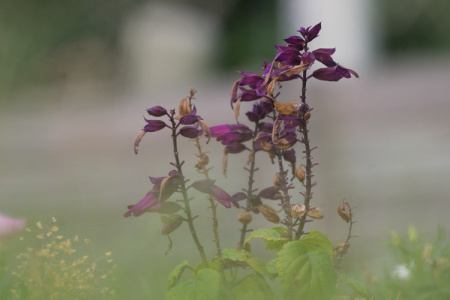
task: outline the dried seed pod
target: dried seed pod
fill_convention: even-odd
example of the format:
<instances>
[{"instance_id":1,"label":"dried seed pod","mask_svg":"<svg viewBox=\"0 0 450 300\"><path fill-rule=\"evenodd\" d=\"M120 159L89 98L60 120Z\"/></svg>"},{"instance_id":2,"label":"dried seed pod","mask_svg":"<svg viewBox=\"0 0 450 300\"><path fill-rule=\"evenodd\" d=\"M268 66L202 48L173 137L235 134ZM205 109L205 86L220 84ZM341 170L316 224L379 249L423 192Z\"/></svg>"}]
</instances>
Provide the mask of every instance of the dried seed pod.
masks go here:
<instances>
[{"instance_id":1,"label":"dried seed pod","mask_svg":"<svg viewBox=\"0 0 450 300\"><path fill-rule=\"evenodd\" d=\"M337 211L339 215L343 220L347 222L347 223L351 221L351 216L345 209L345 203L341 203L343 204L339 205Z\"/></svg>"},{"instance_id":2,"label":"dried seed pod","mask_svg":"<svg viewBox=\"0 0 450 300\"><path fill-rule=\"evenodd\" d=\"M308 210L307 215L312 218L315 219L322 219L324 217L322 212L319 207L318 209L317 207L315 208L311 208L313 209Z\"/></svg>"},{"instance_id":3,"label":"dried seed pod","mask_svg":"<svg viewBox=\"0 0 450 300\"><path fill-rule=\"evenodd\" d=\"M339 244L338 244L335 249L335 252L339 254L344 253L350 248L350 244L348 242L344 242Z\"/></svg>"},{"instance_id":4,"label":"dried seed pod","mask_svg":"<svg viewBox=\"0 0 450 300\"><path fill-rule=\"evenodd\" d=\"M269 142L262 141L261 144L261 150L265 151L266 152L270 152L272 148L272 144Z\"/></svg>"},{"instance_id":5,"label":"dried seed pod","mask_svg":"<svg viewBox=\"0 0 450 300\"><path fill-rule=\"evenodd\" d=\"M238 123L239 125L238 118L238 117L240 113L240 109L241 99L238 99L235 105L234 109L234 113L237 125Z\"/></svg>"},{"instance_id":6,"label":"dried seed pod","mask_svg":"<svg viewBox=\"0 0 450 300\"><path fill-rule=\"evenodd\" d=\"M295 175L298 180L303 183L306 177L306 175L304 171L303 172L302 168L300 164L295 170Z\"/></svg>"},{"instance_id":7,"label":"dried seed pod","mask_svg":"<svg viewBox=\"0 0 450 300\"><path fill-rule=\"evenodd\" d=\"M248 211L243 211L238 214L238 221L243 224L247 224L251 223L252 219L252 217L251 213L247 212Z\"/></svg>"},{"instance_id":8,"label":"dried seed pod","mask_svg":"<svg viewBox=\"0 0 450 300\"><path fill-rule=\"evenodd\" d=\"M276 109L280 114L285 115L289 115L297 111L297 108L295 104L291 103L282 103L275 100L274 103Z\"/></svg>"},{"instance_id":9,"label":"dried seed pod","mask_svg":"<svg viewBox=\"0 0 450 300\"><path fill-rule=\"evenodd\" d=\"M187 96L186 98L182 99L179 105L178 111L179 115L174 119L180 119L181 117L190 113L190 109L189 104Z\"/></svg>"},{"instance_id":10,"label":"dried seed pod","mask_svg":"<svg viewBox=\"0 0 450 300\"><path fill-rule=\"evenodd\" d=\"M268 221L276 224L280 222L280 219L275 210L271 207L267 205L263 204L258 206L258 209L261 213Z\"/></svg>"},{"instance_id":11,"label":"dried seed pod","mask_svg":"<svg viewBox=\"0 0 450 300\"><path fill-rule=\"evenodd\" d=\"M275 187L280 187L283 182L283 178L280 173L277 172L274 176L273 179L273 183Z\"/></svg>"},{"instance_id":12,"label":"dried seed pod","mask_svg":"<svg viewBox=\"0 0 450 300\"><path fill-rule=\"evenodd\" d=\"M310 112L306 112L304 115L304 120L306 121L310 119L311 115L311 113Z\"/></svg>"},{"instance_id":13,"label":"dried seed pod","mask_svg":"<svg viewBox=\"0 0 450 300\"><path fill-rule=\"evenodd\" d=\"M306 206L302 204L295 204L291 206L291 216L295 218L298 218L304 215L306 211Z\"/></svg>"}]
</instances>

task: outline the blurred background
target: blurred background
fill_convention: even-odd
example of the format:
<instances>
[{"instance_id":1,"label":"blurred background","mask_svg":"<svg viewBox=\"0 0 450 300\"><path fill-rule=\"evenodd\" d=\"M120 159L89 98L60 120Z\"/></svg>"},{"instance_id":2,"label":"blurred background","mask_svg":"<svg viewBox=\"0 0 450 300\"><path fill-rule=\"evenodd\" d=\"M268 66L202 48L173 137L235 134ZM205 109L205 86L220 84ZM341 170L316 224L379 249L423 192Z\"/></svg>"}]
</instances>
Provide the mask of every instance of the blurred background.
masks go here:
<instances>
[{"instance_id":1,"label":"blurred background","mask_svg":"<svg viewBox=\"0 0 450 300\"><path fill-rule=\"evenodd\" d=\"M323 230L336 244L346 239L346 225L337 217L336 208L345 197L356 208L356 235L349 253L343 260L344 269L358 273L364 263L377 269L384 260L383 239L393 230L404 232L411 223L432 234L440 223L449 229L450 161L449 103L450 61L450 2L443 0L399 0L395 1L321 0L217 0L155 1L133 0L90 1L86 0L0 0L0 213L27 218L30 225L56 217L66 232L90 238L97 252L112 251L117 264L115 288L119 299L162 299L168 272L186 257L193 265L200 260L191 241L182 239L189 233L186 227L172 233L173 249L165 256L169 241L161 233L159 215L147 214L137 218L122 218L127 206L140 200L151 187L147 176L165 176L171 168L170 139L162 132L145 136L137 156L133 154L132 141L144 124L145 109L157 105L175 109L192 87L197 89L197 108L209 126L235 122L231 110L227 114L230 88L239 75L236 70L259 72L262 61L272 59L277 50L273 46L300 29L322 22L320 37L311 44L311 48L336 47L335 60L359 73L360 79L343 80L338 83L310 82L307 96L314 109L310 124L313 145L318 147L315 153L316 204L324 210L325 219L311 224L309 229ZM229 191L241 189L240 177L224 178L221 174L221 147L212 141L208 147L218 184ZM238 237L237 210L221 211L220 229L225 247L235 247ZM200 235L211 257L214 253L206 202L200 196L195 205ZM183 146L183 158L195 177L192 143L186 141ZM299 87L287 84L284 88L285 103L299 97ZM261 188L270 185L274 170L263 170L257 175ZM241 170L246 158L229 157L229 174ZM11 249L23 249L23 243L16 239L10 242ZM271 226L261 220L256 220L253 226ZM270 255L265 251L255 250L261 255ZM242 104L241 110L252 106Z\"/></svg>"}]
</instances>

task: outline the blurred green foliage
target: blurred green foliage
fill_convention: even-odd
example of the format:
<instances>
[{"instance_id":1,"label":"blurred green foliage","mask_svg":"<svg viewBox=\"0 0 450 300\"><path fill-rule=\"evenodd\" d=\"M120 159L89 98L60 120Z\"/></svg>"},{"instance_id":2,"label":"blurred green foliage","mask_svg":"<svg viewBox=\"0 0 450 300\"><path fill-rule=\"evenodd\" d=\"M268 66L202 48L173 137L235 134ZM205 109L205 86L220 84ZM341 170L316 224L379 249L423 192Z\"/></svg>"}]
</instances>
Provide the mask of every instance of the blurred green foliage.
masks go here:
<instances>
[{"instance_id":1,"label":"blurred green foliage","mask_svg":"<svg viewBox=\"0 0 450 300\"><path fill-rule=\"evenodd\" d=\"M398 53L428 51L432 50L436 52L450 51L450 18L447 17L450 10L450 2L446 0L399 0L395 1L383 0L380 4L382 19L384 19L384 24L379 24L383 27L384 43L387 51L393 53Z\"/></svg>"},{"instance_id":2,"label":"blurred green foliage","mask_svg":"<svg viewBox=\"0 0 450 300\"><path fill-rule=\"evenodd\" d=\"M62 1L52 0L0 0L0 95L16 90L22 86L32 83L47 82L49 75L49 65L55 52L59 48L83 39L96 38L110 45L115 43L117 36L117 29L120 24L120 19L125 12L143 0L123 0L105 1L71 0Z\"/></svg>"}]
</instances>

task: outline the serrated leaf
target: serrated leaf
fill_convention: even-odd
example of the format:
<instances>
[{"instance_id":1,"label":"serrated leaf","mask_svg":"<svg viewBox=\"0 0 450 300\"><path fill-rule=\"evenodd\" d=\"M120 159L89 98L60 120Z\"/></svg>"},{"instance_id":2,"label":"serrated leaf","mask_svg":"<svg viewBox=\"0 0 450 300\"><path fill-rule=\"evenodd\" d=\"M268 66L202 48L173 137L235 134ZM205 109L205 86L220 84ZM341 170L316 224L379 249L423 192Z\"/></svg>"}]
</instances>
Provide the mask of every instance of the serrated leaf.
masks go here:
<instances>
[{"instance_id":1,"label":"serrated leaf","mask_svg":"<svg viewBox=\"0 0 450 300\"><path fill-rule=\"evenodd\" d=\"M322 300L331 299L334 292L336 281L336 276L332 261L328 253L321 250L309 252L307 248L303 245L302 241L294 241L286 244L278 254L276 266L282 285L282 289L286 299L297 299Z\"/></svg>"},{"instance_id":2,"label":"serrated leaf","mask_svg":"<svg viewBox=\"0 0 450 300\"><path fill-rule=\"evenodd\" d=\"M241 300L274 300L273 296L272 291L262 276L256 273L252 273L240 281L240 283L236 286L234 291L235 295L232 299Z\"/></svg>"},{"instance_id":3,"label":"serrated leaf","mask_svg":"<svg viewBox=\"0 0 450 300\"><path fill-rule=\"evenodd\" d=\"M252 268L256 271L262 274L268 275L266 270L264 261L256 258L250 253L244 250L239 250L232 248L230 249L223 249L222 254L222 259L234 262L241 266L247 266Z\"/></svg>"},{"instance_id":4,"label":"serrated leaf","mask_svg":"<svg viewBox=\"0 0 450 300\"><path fill-rule=\"evenodd\" d=\"M166 293L166 300L178 300L182 299L187 300L215 300L219 299L220 291L220 276L218 272L214 270L210 269L203 269L198 272L196 277L192 279L185 280L176 285Z\"/></svg>"},{"instance_id":5,"label":"serrated leaf","mask_svg":"<svg viewBox=\"0 0 450 300\"><path fill-rule=\"evenodd\" d=\"M304 247L305 247L308 252L318 251L322 251L326 253L333 259L333 245L326 235L318 231L310 231L309 234L304 234L300 240L303 246Z\"/></svg>"},{"instance_id":6,"label":"serrated leaf","mask_svg":"<svg viewBox=\"0 0 450 300\"><path fill-rule=\"evenodd\" d=\"M265 264L267 275L268 273L268 277L272 279L276 278L278 275L278 273L276 267L277 259L274 259Z\"/></svg>"},{"instance_id":7,"label":"serrated leaf","mask_svg":"<svg viewBox=\"0 0 450 300\"><path fill-rule=\"evenodd\" d=\"M255 238L263 238L265 242L266 246L267 249L272 250L280 250L287 241L287 239L283 234L282 236L282 231L279 226L274 228L270 229L261 228L254 231L250 233L249 237L246 239L245 243L247 243L251 240Z\"/></svg>"},{"instance_id":8,"label":"serrated leaf","mask_svg":"<svg viewBox=\"0 0 450 300\"><path fill-rule=\"evenodd\" d=\"M188 267L188 261L186 260L180 264L175 267L173 271L169 274L167 283L168 285L168 289L171 289L177 282L186 268Z\"/></svg>"}]
</instances>

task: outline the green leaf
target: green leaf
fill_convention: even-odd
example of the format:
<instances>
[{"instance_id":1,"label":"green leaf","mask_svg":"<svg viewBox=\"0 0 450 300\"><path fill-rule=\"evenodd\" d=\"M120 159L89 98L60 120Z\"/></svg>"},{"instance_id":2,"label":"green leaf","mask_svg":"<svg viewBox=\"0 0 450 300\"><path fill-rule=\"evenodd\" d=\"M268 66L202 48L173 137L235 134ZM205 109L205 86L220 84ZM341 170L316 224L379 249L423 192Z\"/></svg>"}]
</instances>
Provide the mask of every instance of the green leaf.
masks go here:
<instances>
[{"instance_id":1,"label":"green leaf","mask_svg":"<svg viewBox=\"0 0 450 300\"><path fill-rule=\"evenodd\" d=\"M273 279L277 277L278 275L278 273L276 267L277 259L274 259L265 264L266 268L266 271L268 275L269 278Z\"/></svg>"},{"instance_id":2,"label":"green leaf","mask_svg":"<svg viewBox=\"0 0 450 300\"><path fill-rule=\"evenodd\" d=\"M232 299L241 300L273 300L273 294L271 289L262 276L257 273L252 273L240 281L240 283L236 286L234 291L235 295Z\"/></svg>"},{"instance_id":3,"label":"green leaf","mask_svg":"<svg viewBox=\"0 0 450 300\"><path fill-rule=\"evenodd\" d=\"M372 298L366 287L363 283L348 276L344 274L342 274L339 279L339 280L349 286L358 296L362 296L368 299Z\"/></svg>"},{"instance_id":4,"label":"green leaf","mask_svg":"<svg viewBox=\"0 0 450 300\"><path fill-rule=\"evenodd\" d=\"M168 283L168 289L172 288L178 281L184 271L188 266L188 261L186 260L181 263L182 264L177 265L174 269L169 275L167 283Z\"/></svg>"},{"instance_id":5,"label":"green leaf","mask_svg":"<svg viewBox=\"0 0 450 300\"><path fill-rule=\"evenodd\" d=\"M250 267L261 274L268 275L265 265L265 261L255 258L251 253L244 250L238 250L233 248L231 249L223 249L222 254L222 258L226 266L230 266L230 261L242 267Z\"/></svg>"},{"instance_id":6,"label":"green leaf","mask_svg":"<svg viewBox=\"0 0 450 300\"><path fill-rule=\"evenodd\" d=\"M196 277L192 279L185 280L176 285L172 288L166 293L166 300L178 300L182 299L187 300L215 300L219 299L220 291L220 276L218 272L214 270L210 269L203 269L198 272Z\"/></svg>"},{"instance_id":7,"label":"green leaf","mask_svg":"<svg viewBox=\"0 0 450 300\"><path fill-rule=\"evenodd\" d=\"M308 234L303 235L301 239L300 240L303 247L305 247L308 252L318 251L318 250L322 251L326 253L333 259L333 245L326 235L318 231L310 231L310 233Z\"/></svg>"},{"instance_id":8,"label":"green leaf","mask_svg":"<svg viewBox=\"0 0 450 300\"><path fill-rule=\"evenodd\" d=\"M286 234L287 230L283 227L275 227L271 229L267 229L261 228L256 230L250 233L249 237L246 239L245 243L247 243L251 240L255 238L263 238L265 242L266 246L267 249L272 250L280 250L287 241L287 239L282 233Z\"/></svg>"},{"instance_id":9,"label":"green leaf","mask_svg":"<svg viewBox=\"0 0 450 300\"><path fill-rule=\"evenodd\" d=\"M279 253L276 265L278 273L280 277L282 285L282 289L286 299L297 299L320 300L332 299L336 283L336 276L331 257L327 252L321 250L309 251L308 248L310 244L306 243L307 247L305 247L303 241L294 241L286 244Z\"/></svg>"}]
</instances>

